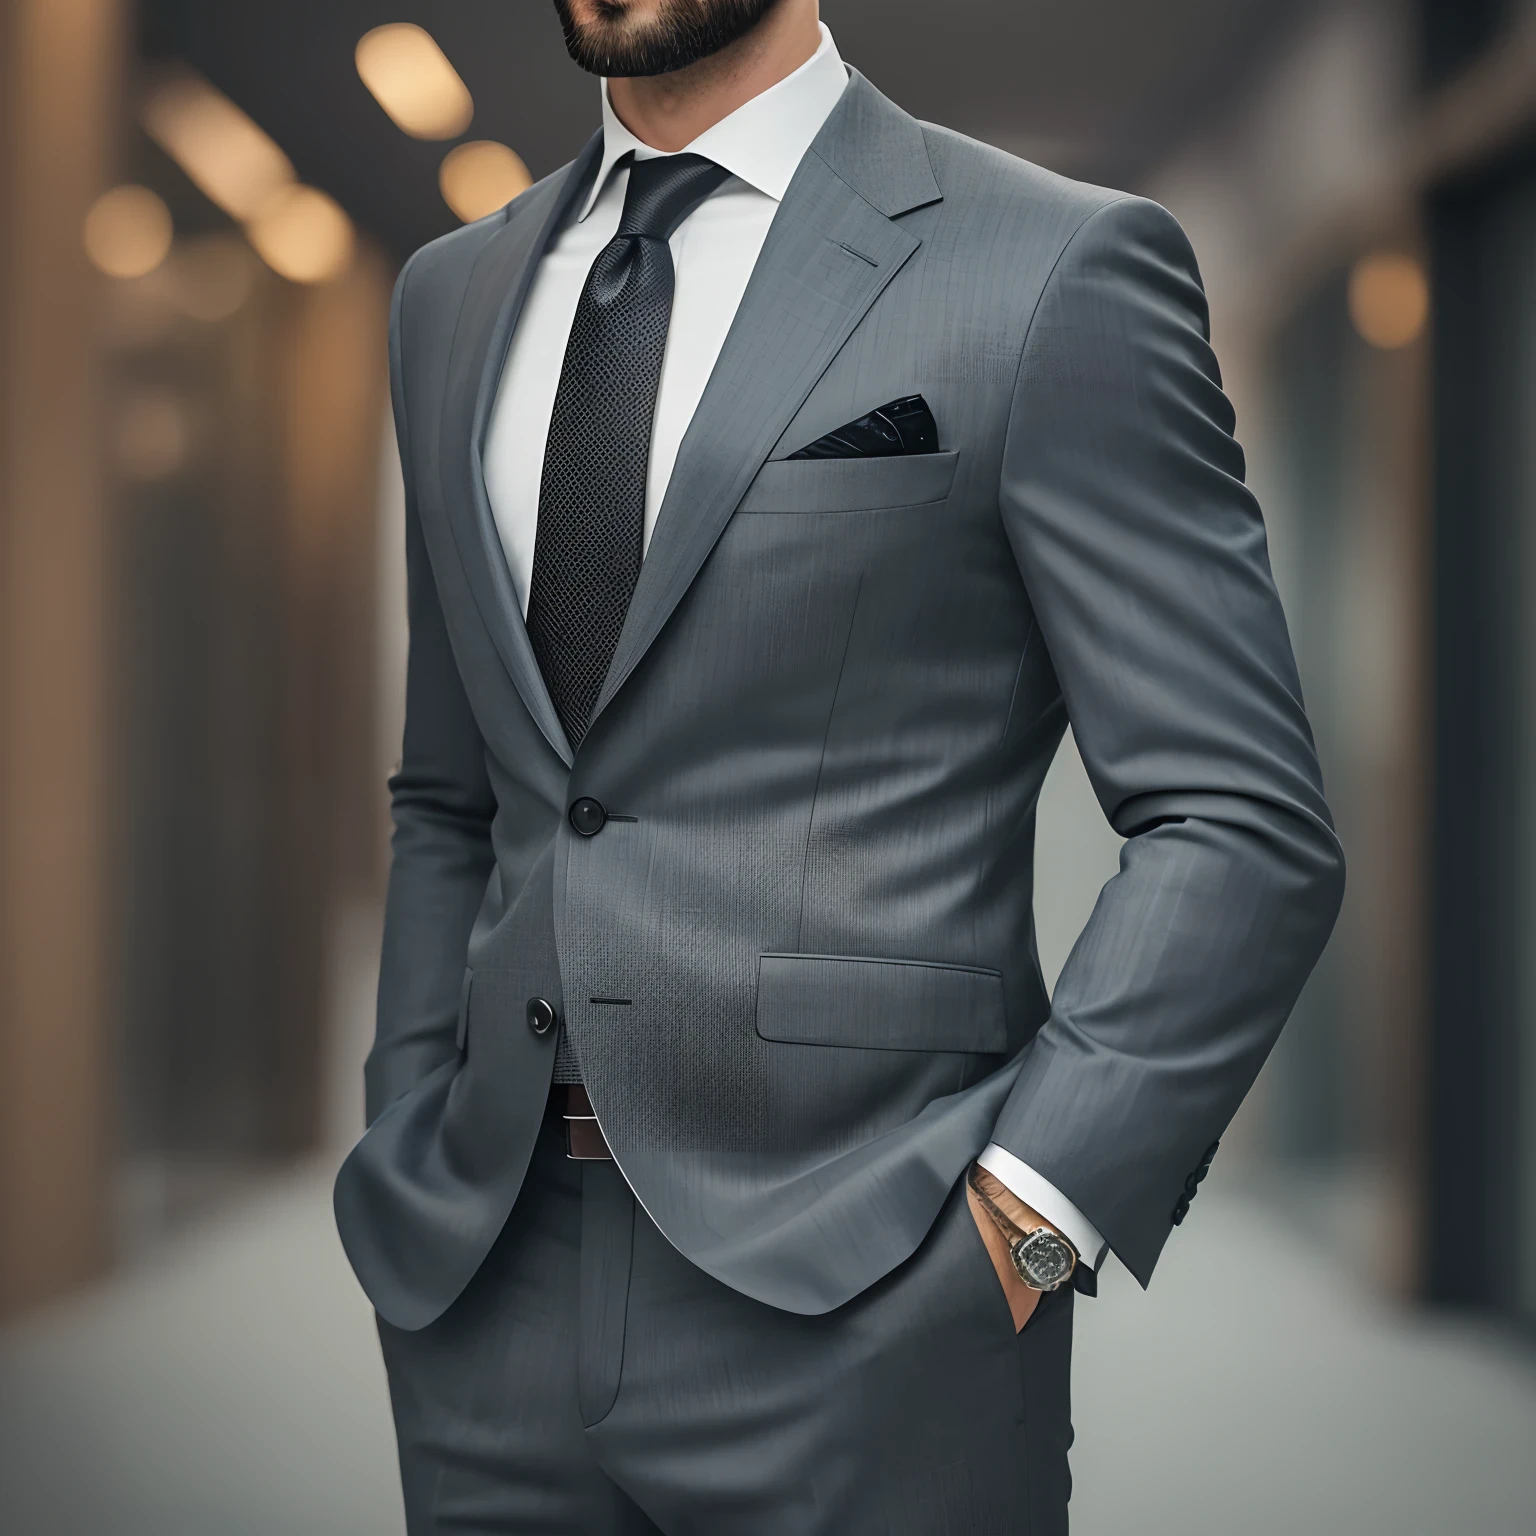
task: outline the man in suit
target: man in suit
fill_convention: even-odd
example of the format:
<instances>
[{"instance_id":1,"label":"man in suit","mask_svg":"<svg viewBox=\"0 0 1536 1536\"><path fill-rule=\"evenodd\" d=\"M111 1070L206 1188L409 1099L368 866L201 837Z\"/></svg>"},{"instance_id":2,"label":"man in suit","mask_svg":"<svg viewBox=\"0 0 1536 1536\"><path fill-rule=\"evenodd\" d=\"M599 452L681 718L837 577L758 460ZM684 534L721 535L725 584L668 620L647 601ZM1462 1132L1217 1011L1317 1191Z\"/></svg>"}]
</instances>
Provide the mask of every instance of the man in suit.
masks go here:
<instances>
[{"instance_id":1,"label":"man in suit","mask_svg":"<svg viewBox=\"0 0 1536 1536\"><path fill-rule=\"evenodd\" d=\"M380 1317L412 1533L1059 1533L1067 1524L1071 1305L1110 1250L1145 1285L1332 927L1343 880L1288 641L1214 357L1194 257L1173 218L1152 203L1077 184L908 116L841 62L812 0L556 0L573 58L605 77L602 130L576 159L497 213L417 252L396 288L390 359L407 503L411 649L376 1043L367 1067L368 1130L338 1178L336 1208L347 1251ZM1037 792L1068 721L1105 814L1127 844L1050 999L1034 951L1031 865Z\"/></svg>"}]
</instances>

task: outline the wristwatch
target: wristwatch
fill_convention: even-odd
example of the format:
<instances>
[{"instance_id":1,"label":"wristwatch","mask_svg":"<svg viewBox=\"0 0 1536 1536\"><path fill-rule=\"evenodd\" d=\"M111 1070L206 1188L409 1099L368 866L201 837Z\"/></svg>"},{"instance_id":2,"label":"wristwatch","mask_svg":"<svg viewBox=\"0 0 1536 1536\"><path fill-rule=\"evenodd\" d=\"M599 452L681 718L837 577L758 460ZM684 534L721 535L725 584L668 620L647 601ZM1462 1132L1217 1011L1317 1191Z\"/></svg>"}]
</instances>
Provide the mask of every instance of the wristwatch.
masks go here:
<instances>
[{"instance_id":1,"label":"wristwatch","mask_svg":"<svg viewBox=\"0 0 1536 1536\"><path fill-rule=\"evenodd\" d=\"M989 1216L1004 1234L1013 1266L1026 1285L1041 1292L1053 1292L1069 1282L1079 1258L1076 1248L1055 1230L1043 1225L1027 1230L1020 1227L1005 1214L981 1185L978 1178L978 1165L972 1163L968 1175L968 1184Z\"/></svg>"}]
</instances>

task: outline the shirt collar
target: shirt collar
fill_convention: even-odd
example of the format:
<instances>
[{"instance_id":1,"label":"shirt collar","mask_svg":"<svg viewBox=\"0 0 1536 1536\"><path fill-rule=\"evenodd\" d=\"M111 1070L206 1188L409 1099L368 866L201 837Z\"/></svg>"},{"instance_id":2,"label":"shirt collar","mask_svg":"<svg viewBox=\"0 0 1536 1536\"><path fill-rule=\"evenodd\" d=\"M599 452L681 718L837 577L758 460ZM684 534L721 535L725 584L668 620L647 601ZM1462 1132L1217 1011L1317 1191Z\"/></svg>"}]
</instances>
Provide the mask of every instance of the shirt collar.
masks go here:
<instances>
[{"instance_id":1,"label":"shirt collar","mask_svg":"<svg viewBox=\"0 0 1536 1536\"><path fill-rule=\"evenodd\" d=\"M849 77L829 31L823 22L818 50L803 65L711 127L680 152L702 154L775 201L781 201L798 165L846 87ZM620 122L609 101L606 79L601 84L603 155L597 175L578 215L578 221L586 219L620 158L632 151L638 159L655 158L662 153L642 143Z\"/></svg>"}]
</instances>

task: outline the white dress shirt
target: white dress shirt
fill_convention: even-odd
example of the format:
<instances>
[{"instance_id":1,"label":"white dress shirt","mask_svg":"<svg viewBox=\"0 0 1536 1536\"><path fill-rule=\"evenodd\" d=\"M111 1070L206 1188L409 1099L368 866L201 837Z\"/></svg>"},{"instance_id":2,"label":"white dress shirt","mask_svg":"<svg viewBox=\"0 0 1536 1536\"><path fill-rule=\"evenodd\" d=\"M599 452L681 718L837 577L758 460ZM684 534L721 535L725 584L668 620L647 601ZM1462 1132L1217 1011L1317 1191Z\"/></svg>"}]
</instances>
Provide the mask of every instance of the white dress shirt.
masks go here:
<instances>
[{"instance_id":1,"label":"white dress shirt","mask_svg":"<svg viewBox=\"0 0 1536 1536\"><path fill-rule=\"evenodd\" d=\"M775 214L799 163L847 86L847 71L824 24L817 51L803 66L707 130L685 148L723 166L731 175L681 223L670 239L675 275L673 306L653 422L645 501L643 548L647 548L679 449L727 335ZM503 368L485 447L484 470L489 498L518 599L527 614L544 452L568 336L585 279L597 255L617 233L628 179L627 153L638 159L660 157L619 122L602 82L603 157L590 192L550 244L535 274ZM1087 1263L1097 1265L1106 1247L1098 1231L1053 1185L995 1143L984 1151L980 1163L1069 1238Z\"/></svg>"}]
</instances>

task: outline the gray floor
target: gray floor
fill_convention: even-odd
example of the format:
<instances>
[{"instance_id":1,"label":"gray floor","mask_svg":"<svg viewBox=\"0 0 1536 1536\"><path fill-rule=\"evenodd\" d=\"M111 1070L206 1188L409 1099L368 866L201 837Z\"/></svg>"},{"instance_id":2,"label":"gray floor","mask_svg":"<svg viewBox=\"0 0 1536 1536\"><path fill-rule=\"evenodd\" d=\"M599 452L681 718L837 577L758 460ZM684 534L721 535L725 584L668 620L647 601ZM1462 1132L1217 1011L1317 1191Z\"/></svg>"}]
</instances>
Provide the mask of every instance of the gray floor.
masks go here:
<instances>
[{"instance_id":1,"label":"gray floor","mask_svg":"<svg viewBox=\"0 0 1536 1536\"><path fill-rule=\"evenodd\" d=\"M1075 1522L1076 1536L1283 1536L1301 1531L1368 1536L1518 1536L1531 1530L1536 1498L1536 1366L1518 1349L1470 1328L1425 1323L1360 1298L1319 1250L1295 1247L1277 1213L1213 1178L1144 1297L1121 1271L1079 1316ZM260 1194L109 1284L0 1335L0 1531L19 1536L386 1536L401 1531L382 1378L367 1309L348 1276L330 1225L327 1173L316 1167Z\"/></svg>"}]
</instances>

